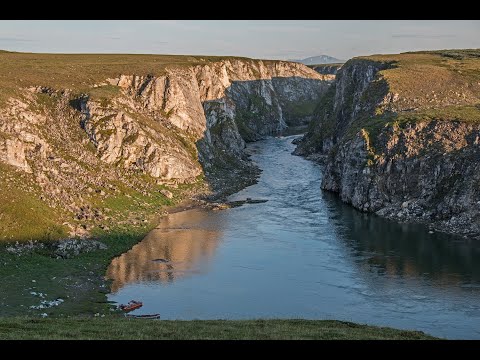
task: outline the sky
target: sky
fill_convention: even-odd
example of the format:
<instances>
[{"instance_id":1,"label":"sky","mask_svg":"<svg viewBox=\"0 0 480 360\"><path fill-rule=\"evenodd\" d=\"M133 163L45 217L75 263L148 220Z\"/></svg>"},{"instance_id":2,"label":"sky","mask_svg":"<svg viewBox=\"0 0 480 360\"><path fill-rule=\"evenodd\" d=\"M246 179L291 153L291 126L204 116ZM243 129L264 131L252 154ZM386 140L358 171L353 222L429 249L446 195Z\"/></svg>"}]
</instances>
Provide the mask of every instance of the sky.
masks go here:
<instances>
[{"instance_id":1,"label":"sky","mask_svg":"<svg viewBox=\"0 0 480 360\"><path fill-rule=\"evenodd\" d=\"M60 21L44 20L1 20L0 25L0 49L13 51L69 53L141 53L162 54L229 55L274 59L297 59L325 54L345 60L355 56L384 53L396 53L408 51L453 48L480 48L480 20L460 20L456 21L436 20L423 21L417 20L402 21L380 20L311 20L307 21L293 20L139 20L132 21L100 20L64 20Z\"/></svg>"}]
</instances>

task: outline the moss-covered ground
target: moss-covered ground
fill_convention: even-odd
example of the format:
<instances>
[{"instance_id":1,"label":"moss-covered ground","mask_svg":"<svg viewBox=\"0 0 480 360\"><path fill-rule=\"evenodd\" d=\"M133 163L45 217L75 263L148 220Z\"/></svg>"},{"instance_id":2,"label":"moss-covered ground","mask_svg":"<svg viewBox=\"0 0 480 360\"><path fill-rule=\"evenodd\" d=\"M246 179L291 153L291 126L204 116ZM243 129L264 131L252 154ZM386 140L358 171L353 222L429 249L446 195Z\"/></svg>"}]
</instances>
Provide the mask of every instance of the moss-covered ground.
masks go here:
<instances>
[{"instance_id":1,"label":"moss-covered ground","mask_svg":"<svg viewBox=\"0 0 480 360\"><path fill-rule=\"evenodd\" d=\"M347 322L324 320L250 320L175 321L126 319L116 317L85 319L77 318L43 319L21 318L0 318L0 339L133 339L161 339L166 340L195 339L234 340L238 339L251 340L296 340L300 339L315 340L427 340L436 339L419 331L408 331L389 328L363 325Z\"/></svg>"}]
</instances>

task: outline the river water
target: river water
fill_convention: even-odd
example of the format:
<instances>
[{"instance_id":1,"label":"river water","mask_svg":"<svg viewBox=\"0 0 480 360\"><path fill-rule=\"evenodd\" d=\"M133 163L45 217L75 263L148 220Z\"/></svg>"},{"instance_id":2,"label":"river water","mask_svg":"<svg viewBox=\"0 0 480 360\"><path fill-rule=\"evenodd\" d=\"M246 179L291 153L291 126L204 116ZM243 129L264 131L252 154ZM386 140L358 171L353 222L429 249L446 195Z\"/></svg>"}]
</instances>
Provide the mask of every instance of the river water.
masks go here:
<instances>
[{"instance_id":1,"label":"river water","mask_svg":"<svg viewBox=\"0 0 480 360\"><path fill-rule=\"evenodd\" d=\"M318 165L291 154L295 146L290 143L296 136L263 140L249 145L252 158L263 171L258 183L231 196L229 200L262 199L269 201L220 211L192 210L169 215L142 241L126 253L112 261L106 276L114 280L109 300L124 303L132 299L143 301L145 305L133 314L161 313L162 319L232 319L277 318L334 319L424 331L432 335L449 338L480 339L480 243L438 233L431 233L425 226L400 224L358 211L343 203L334 195L320 190L322 171Z\"/></svg>"}]
</instances>

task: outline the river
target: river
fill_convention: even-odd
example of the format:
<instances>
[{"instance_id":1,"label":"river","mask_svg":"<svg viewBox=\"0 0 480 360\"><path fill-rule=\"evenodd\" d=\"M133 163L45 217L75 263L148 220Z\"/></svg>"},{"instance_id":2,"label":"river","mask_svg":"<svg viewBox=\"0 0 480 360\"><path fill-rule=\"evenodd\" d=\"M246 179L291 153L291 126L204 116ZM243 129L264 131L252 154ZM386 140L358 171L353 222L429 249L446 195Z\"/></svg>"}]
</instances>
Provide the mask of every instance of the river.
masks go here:
<instances>
[{"instance_id":1,"label":"river","mask_svg":"<svg viewBox=\"0 0 480 360\"><path fill-rule=\"evenodd\" d=\"M450 338L480 339L480 244L461 238L430 231L426 226L401 224L358 211L343 203L334 195L320 190L322 171L317 164L291 154L295 147L291 142L296 136L272 138L248 145L254 162L263 170L258 183L231 196L229 200L262 199L269 201L219 211L196 209L169 215L138 244L126 253L112 261L106 275L113 280L109 301L125 303L132 299L143 301L145 305L133 314L161 313L161 319L233 319L278 318L334 319L423 331L435 336Z\"/></svg>"}]
</instances>

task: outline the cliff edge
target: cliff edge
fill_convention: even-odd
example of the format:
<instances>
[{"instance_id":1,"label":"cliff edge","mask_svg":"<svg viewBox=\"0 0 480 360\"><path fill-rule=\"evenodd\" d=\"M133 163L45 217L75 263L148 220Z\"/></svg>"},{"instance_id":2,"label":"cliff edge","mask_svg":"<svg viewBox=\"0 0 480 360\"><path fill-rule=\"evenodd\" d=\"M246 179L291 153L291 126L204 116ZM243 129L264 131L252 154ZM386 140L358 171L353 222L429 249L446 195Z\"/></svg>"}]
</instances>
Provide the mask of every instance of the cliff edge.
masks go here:
<instances>
[{"instance_id":1,"label":"cliff edge","mask_svg":"<svg viewBox=\"0 0 480 360\"><path fill-rule=\"evenodd\" d=\"M480 239L480 50L445 50L439 51L383 55L355 58L347 62L338 72L335 82L322 99L307 133L300 142L295 152L323 163L325 167L321 188L338 193L342 200L361 210L401 221L422 222L440 230Z\"/></svg>"},{"instance_id":2,"label":"cliff edge","mask_svg":"<svg viewBox=\"0 0 480 360\"><path fill-rule=\"evenodd\" d=\"M148 216L159 212L161 207L196 193L227 193L253 182L259 171L244 152L245 141L254 141L281 131L290 125L301 125L309 122L320 97L329 86L330 80L301 64L231 57L132 55L83 55L0 53L2 68L0 72L0 197L0 240L51 239L68 236L85 236L96 228L124 227L140 225Z\"/></svg>"}]
</instances>

